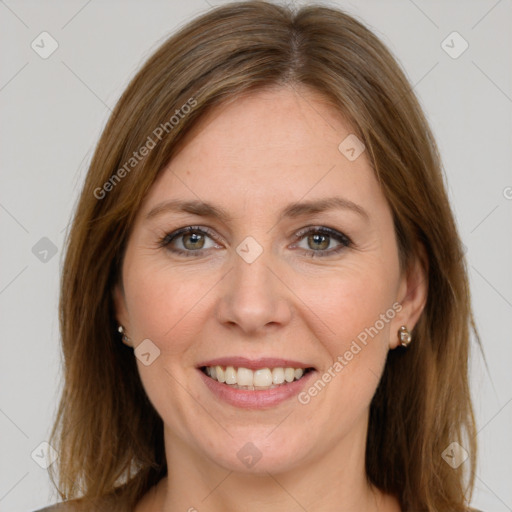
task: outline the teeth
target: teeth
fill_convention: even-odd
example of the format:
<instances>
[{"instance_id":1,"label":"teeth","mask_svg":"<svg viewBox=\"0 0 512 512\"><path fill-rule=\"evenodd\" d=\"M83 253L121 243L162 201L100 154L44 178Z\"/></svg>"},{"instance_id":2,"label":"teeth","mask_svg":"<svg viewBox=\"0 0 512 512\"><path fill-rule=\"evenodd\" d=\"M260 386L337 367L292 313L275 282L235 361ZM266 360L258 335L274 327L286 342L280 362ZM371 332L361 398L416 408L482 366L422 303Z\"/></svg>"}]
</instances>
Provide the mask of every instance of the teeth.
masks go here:
<instances>
[{"instance_id":1,"label":"teeth","mask_svg":"<svg viewBox=\"0 0 512 512\"><path fill-rule=\"evenodd\" d=\"M301 378L304 374L304 368L293 368L289 367L285 368L279 367L270 369L265 368L254 370L242 367L236 368L232 366L223 367L219 366L205 368L205 373L213 379L239 389L247 389L251 390L258 389L269 389L285 383L290 383Z\"/></svg>"},{"instance_id":2,"label":"teeth","mask_svg":"<svg viewBox=\"0 0 512 512\"><path fill-rule=\"evenodd\" d=\"M274 384L281 384L284 382L285 378L285 372L283 368L274 368L272 371L272 379Z\"/></svg>"},{"instance_id":3,"label":"teeth","mask_svg":"<svg viewBox=\"0 0 512 512\"><path fill-rule=\"evenodd\" d=\"M225 372L223 368L219 366L217 366L215 367L216 371L216 378L219 382L224 383L225 381Z\"/></svg>"},{"instance_id":4,"label":"teeth","mask_svg":"<svg viewBox=\"0 0 512 512\"><path fill-rule=\"evenodd\" d=\"M241 367L239 368L238 369L237 376L237 380L236 384L240 385L241 386L253 386L253 371L249 369Z\"/></svg>"},{"instance_id":5,"label":"teeth","mask_svg":"<svg viewBox=\"0 0 512 512\"><path fill-rule=\"evenodd\" d=\"M228 384L237 384L237 373L235 369L231 366L228 366L225 371L225 383Z\"/></svg>"},{"instance_id":6,"label":"teeth","mask_svg":"<svg viewBox=\"0 0 512 512\"><path fill-rule=\"evenodd\" d=\"M267 387L273 384L271 371L267 368L263 369L259 369L253 372L253 385L256 387Z\"/></svg>"},{"instance_id":7,"label":"teeth","mask_svg":"<svg viewBox=\"0 0 512 512\"><path fill-rule=\"evenodd\" d=\"M294 380L295 376L295 372L293 368L286 368L284 371L284 377L286 381L287 382L291 382Z\"/></svg>"}]
</instances>

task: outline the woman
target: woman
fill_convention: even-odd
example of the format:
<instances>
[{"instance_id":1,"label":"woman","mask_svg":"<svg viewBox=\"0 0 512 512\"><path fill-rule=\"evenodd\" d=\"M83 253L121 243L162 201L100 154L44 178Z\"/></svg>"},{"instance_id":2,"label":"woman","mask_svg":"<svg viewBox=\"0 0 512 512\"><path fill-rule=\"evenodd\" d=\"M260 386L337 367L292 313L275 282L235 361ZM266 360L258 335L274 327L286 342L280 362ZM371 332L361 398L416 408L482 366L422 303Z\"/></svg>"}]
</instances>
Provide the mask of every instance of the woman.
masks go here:
<instances>
[{"instance_id":1,"label":"woman","mask_svg":"<svg viewBox=\"0 0 512 512\"><path fill-rule=\"evenodd\" d=\"M341 11L315 6L294 10L252 0L214 9L176 33L148 60L122 96L98 144L75 215L63 271L60 310L66 382L51 442L59 451L58 473L52 475L67 510L204 511L247 510L372 511L468 511L475 468L475 427L468 385L469 329L474 329L463 252L446 194L436 144L409 82L385 46L362 24Z\"/></svg>"}]
</instances>

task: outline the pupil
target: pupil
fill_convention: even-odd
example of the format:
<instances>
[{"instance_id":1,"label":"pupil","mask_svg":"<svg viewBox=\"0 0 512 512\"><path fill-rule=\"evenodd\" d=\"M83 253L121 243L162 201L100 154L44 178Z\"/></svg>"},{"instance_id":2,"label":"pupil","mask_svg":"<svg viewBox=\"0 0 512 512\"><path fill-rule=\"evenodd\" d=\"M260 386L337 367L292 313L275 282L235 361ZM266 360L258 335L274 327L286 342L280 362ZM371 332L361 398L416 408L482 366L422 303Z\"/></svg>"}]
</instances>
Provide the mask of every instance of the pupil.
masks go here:
<instances>
[{"instance_id":1,"label":"pupil","mask_svg":"<svg viewBox=\"0 0 512 512\"><path fill-rule=\"evenodd\" d=\"M184 243L185 247L192 249L200 249L204 243L204 241L202 235L195 233L191 233L184 236ZM203 243L197 244L199 242L203 242Z\"/></svg>"},{"instance_id":2,"label":"pupil","mask_svg":"<svg viewBox=\"0 0 512 512\"><path fill-rule=\"evenodd\" d=\"M318 246L317 249L326 249L329 245L329 243L328 236L320 234L314 234L309 237L310 242L311 241Z\"/></svg>"}]
</instances>

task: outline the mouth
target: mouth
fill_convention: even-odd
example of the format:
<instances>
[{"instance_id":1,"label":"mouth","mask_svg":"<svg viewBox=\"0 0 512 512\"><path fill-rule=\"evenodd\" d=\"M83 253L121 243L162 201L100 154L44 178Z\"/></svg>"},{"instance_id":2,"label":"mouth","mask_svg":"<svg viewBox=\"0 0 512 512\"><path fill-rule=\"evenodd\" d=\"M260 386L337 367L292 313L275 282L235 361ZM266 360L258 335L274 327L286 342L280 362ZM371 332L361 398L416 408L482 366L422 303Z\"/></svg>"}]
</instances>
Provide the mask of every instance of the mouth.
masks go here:
<instances>
[{"instance_id":1,"label":"mouth","mask_svg":"<svg viewBox=\"0 0 512 512\"><path fill-rule=\"evenodd\" d=\"M275 407L294 398L307 386L311 383L318 371L314 366L290 359L270 358L249 359L244 357L224 357L201 362L197 367L197 371L206 387L212 395L221 401L235 407L244 409L263 410Z\"/></svg>"},{"instance_id":2,"label":"mouth","mask_svg":"<svg viewBox=\"0 0 512 512\"><path fill-rule=\"evenodd\" d=\"M272 367L248 368L243 366L219 365L206 365L199 368L206 376L215 381L234 389L250 391L263 391L285 386L294 382L302 379L308 374L314 371L315 367L276 366Z\"/></svg>"}]
</instances>

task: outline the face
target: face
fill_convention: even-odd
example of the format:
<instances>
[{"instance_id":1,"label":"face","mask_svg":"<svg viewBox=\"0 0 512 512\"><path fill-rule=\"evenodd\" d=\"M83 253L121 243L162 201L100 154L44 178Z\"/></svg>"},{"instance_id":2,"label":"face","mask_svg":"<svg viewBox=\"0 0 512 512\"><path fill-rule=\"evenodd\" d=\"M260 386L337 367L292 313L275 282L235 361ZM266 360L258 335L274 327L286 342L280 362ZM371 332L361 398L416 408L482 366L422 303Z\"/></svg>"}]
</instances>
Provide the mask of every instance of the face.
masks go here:
<instances>
[{"instance_id":1,"label":"face","mask_svg":"<svg viewBox=\"0 0 512 512\"><path fill-rule=\"evenodd\" d=\"M166 451L178 447L205 465L244 472L284 471L319 460L330 453L347 454L364 449L369 406L381 375L388 350L397 346L397 329L404 323L411 329L412 311L405 298L408 284L400 269L391 211L373 173L365 151L355 161L337 148L353 130L320 96L310 90L285 88L258 92L217 108L202 121L154 184L138 214L127 246L122 273L122 286L116 289L117 317L140 352L137 363L143 386L165 425ZM257 388L244 390L218 380L224 379ZM215 378L207 375L204 367L216 367ZM262 457L254 465L250 456Z\"/></svg>"}]
</instances>

